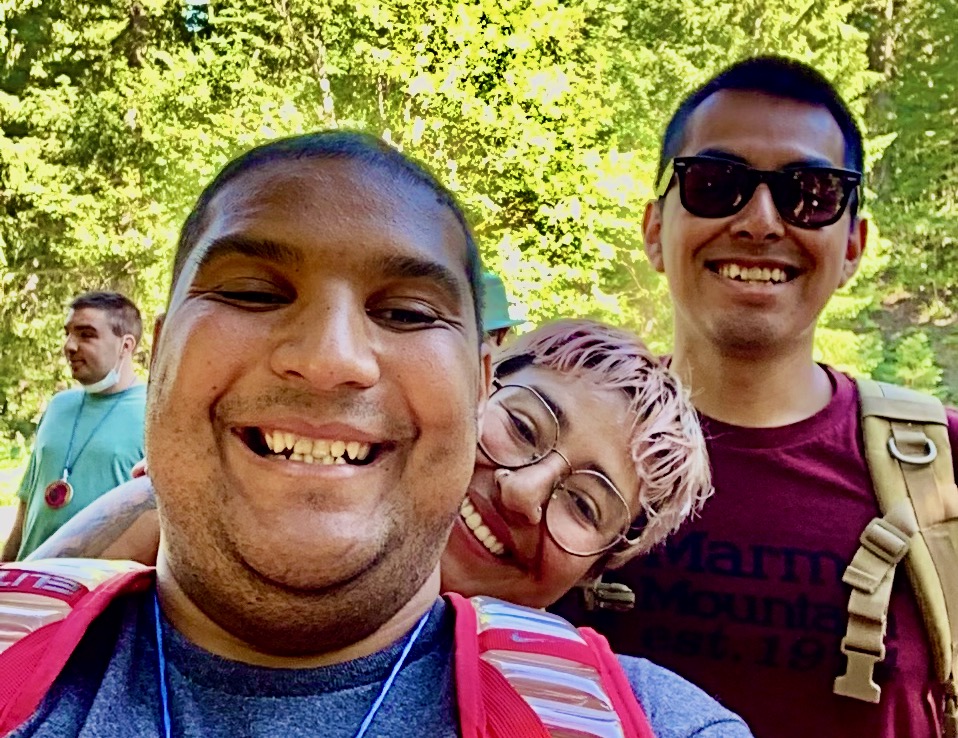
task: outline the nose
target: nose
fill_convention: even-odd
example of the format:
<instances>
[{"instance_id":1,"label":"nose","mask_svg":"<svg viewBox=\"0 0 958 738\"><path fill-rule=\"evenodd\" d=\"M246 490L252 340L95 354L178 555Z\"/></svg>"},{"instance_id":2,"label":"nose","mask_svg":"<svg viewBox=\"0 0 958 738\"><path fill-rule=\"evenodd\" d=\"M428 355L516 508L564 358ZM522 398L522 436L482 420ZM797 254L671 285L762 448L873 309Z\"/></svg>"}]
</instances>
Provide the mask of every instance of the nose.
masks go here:
<instances>
[{"instance_id":1,"label":"nose","mask_svg":"<svg viewBox=\"0 0 958 738\"><path fill-rule=\"evenodd\" d=\"M767 184L763 182L759 184L749 201L741 211L733 216L731 227L734 235L739 238L756 242L769 242L778 240L784 236L784 223L779 214Z\"/></svg>"},{"instance_id":2,"label":"nose","mask_svg":"<svg viewBox=\"0 0 958 738\"><path fill-rule=\"evenodd\" d=\"M564 458L556 453L547 456L535 464L515 470L502 469L496 470L495 477L504 517L517 524L536 525L541 523L544 509L556 483L568 469Z\"/></svg>"},{"instance_id":3,"label":"nose","mask_svg":"<svg viewBox=\"0 0 958 738\"><path fill-rule=\"evenodd\" d=\"M313 301L292 318L282 331L271 358L273 371L283 377L304 380L317 390L327 390L347 386L363 388L375 385L380 378L380 365L373 333L375 329L368 320L362 300L348 290L332 291Z\"/></svg>"},{"instance_id":4,"label":"nose","mask_svg":"<svg viewBox=\"0 0 958 738\"><path fill-rule=\"evenodd\" d=\"M77 341L72 333L67 333L63 349L65 354L68 356L77 350Z\"/></svg>"}]
</instances>

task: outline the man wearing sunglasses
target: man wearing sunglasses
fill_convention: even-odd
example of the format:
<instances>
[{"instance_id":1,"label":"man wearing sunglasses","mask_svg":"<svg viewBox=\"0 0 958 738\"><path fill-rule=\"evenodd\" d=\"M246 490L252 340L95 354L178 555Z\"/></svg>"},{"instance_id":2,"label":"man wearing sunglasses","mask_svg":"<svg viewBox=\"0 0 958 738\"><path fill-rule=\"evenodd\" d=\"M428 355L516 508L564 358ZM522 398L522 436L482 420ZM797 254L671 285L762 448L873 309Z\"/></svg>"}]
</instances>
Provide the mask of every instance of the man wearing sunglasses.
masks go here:
<instances>
[{"instance_id":1,"label":"man wearing sunglasses","mask_svg":"<svg viewBox=\"0 0 958 738\"><path fill-rule=\"evenodd\" d=\"M856 384L847 376L814 360L816 320L832 295L854 275L865 246L868 223L859 214L863 157L861 134L847 108L828 81L808 66L778 58L756 58L734 65L688 96L674 115L664 135L656 200L647 207L644 225L647 254L653 266L667 277L674 306L674 367L691 388L706 431L716 493L703 512L659 553L633 561L618 578L636 590L637 604L632 614L597 613L592 623L608 635L616 651L646 655L687 677L743 716L757 735L784 738L930 738L937 733L944 697L931 672L932 659L915 596L903 571L894 579L884 656L873 673L882 695L876 704L833 694L833 682L847 667L840 645L848 620L849 589L841 580L868 522L880 514L864 458ZM958 443L958 417L949 412L950 444Z\"/></svg>"}]
</instances>

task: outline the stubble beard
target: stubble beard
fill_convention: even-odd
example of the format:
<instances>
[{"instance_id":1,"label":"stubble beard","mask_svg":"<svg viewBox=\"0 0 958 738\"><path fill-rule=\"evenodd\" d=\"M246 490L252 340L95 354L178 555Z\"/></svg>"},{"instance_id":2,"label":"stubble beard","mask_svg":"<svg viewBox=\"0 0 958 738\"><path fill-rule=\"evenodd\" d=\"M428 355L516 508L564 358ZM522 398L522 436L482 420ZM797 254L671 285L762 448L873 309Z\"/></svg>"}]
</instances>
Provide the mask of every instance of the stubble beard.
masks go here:
<instances>
[{"instance_id":1,"label":"stubble beard","mask_svg":"<svg viewBox=\"0 0 958 738\"><path fill-rule=\"evenodd\" d=\"M765 315L751 317L726 314L713 319L708 331L710 342L718 348L720 354L737 358L745 358L758 355L765 355L774 350L782 343L782 337L778 335Z\"/></svg>"},{"instance_id":2,"label":"stubble beard","mask_svg":"<svg viewBox=\"0 0 958 738\"><path fill-rule=\"evenodd\" d=\"M389 533L371 560L345 579L314 589L296 589L268 580L254 570L236 554L217 545L219 555L210 567L187 557L175 534L169 536L167 549L171 568L179 586L195 606L222 629L261 652L279 656L311 656L340 650L371 636L413 598L433 572L446 539L447 529L405 537L400 526L392 525ZM187 535L188 551L194 550L197 544L194 536Z\"/></svg>"},{"instance_id":3,"label":"stubble beard","mask_svg":"<svg viewBox=\"0 0 958 738\"><path fill-rule=\"evenodd\" d=\"M402 506L384 515L380 542L366 547L363 561L350 570L344 569L341 578L313 587L297 588L262 575L245 560L239 547L226 532L222 515L217 517L215 500L229 499L228 483L212 469L204 479L177 480L177 471L165 480L160 466L154 478L164 540L164 551L177 584L193 605L221 629L262 653L280 656L313 656L338 651L366 639L390 621L421 589L435 571L458 511L458 500L450 500L448 513L440 514L435 506L450 488L464 488L472 473L474 454L463 454L463 448L475 449L474 434L463 439L451 438L420 463L423 469L446 467L442 482L436 479L426 481L433 494L409 488L408 476L397 483L408 487L392 496ZM154 440L165 458L178 458L168 447L179 434L167 433ZM150 420L162 423L160 392L155 393ZM192 453L218 455L223 451L213 445ZM173 509L165 510L163 489L170 489ZM450 469L449 459L462 459L459 469ZM180 463L189 464L191 460L179 458ZM330 562L340 569L342 561ZM174 489L188 483L189 489ZM402 500L412 501L404 508Z\"/></svg>"}]
</instances>

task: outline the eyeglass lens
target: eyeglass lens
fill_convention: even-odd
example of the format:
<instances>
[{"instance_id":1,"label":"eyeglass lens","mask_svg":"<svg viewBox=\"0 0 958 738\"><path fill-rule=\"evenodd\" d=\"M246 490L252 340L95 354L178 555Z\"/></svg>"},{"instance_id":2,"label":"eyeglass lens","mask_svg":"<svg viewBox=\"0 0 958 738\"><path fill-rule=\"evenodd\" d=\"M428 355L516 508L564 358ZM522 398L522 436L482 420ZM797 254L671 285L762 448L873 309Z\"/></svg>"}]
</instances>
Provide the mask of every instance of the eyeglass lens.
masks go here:
<instances>
[{"instance_id":1,"label":"eyeglass lens","mask_svg":"<svg viewBox=\"0 0 958 738\"><path fill-rule=\"evenodd\" d=\"M691 213L699 217L712 218L726 217L740 211L750 200L759 184L764 181L768 184L774 203L784 221L800 227L817 228L832 224L840 218L858 181L855 173L819 167L802 167L774 172L765 172L753 169L743 164L704 157L684 157L675 161L683 206Z\"/></svg>"},{"instance_id":2,"label":"eyeglass lens","mask_svg":"<svg viewBox=\"0 0 958 738\"><path fill-rule=\"evenodd\" d=\"M550 534L557 544L568 552L579 555L592 555L607 549L628 527L630 514L621 496L603 475L589 471L575 471L557 483L545 508L546 524ZM492 396L484 416L480 447L490 460L505 468L520 469L542 460L556 448L560 431L554 414L537 393L526 387L515 385L502 385Z\"/></svg>"},{"instance_id":3,"label":"eyeglass lens","mask_svg":"<svg viewBox=\"0 0 958 738\"><path fill-rule=\"evenodd\" d=\"M575 472L557 485L545 511L547 527L554 540L566 551L581 555L590 555L601 552L620 537L629 525L629 513L619 496L602 477L586 472Z\"/></svg>"},{"instance_id":4,"label":"eyeglass lens","mask_svg":"<svg viewBox=\"0 0 958 738\"><path fill-rule=\"evenodd\" d=\"M502 385L493 395L483 419L482 446L485 453L496 463L506 468L517 468L533 464L548 455L557 443L559 429L554 415L535 392L525 387L514 385Z\"/></svg>"}]
</instances>

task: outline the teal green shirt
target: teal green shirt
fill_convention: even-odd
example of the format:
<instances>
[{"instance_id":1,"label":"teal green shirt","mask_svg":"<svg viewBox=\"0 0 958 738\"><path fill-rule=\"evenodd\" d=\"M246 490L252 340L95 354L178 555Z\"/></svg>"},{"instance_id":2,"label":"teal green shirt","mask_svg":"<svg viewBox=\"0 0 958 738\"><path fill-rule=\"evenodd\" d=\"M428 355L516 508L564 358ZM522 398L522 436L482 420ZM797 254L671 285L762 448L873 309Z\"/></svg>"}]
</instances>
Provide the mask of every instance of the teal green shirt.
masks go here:
<instances>
[{"instance_id":1,"label":"teal green shirt","mask_svg":"<svg viewBox=\"0 0 958 738\"><path fill-rule=\"evenodd\" d=\"M22 542L17 558L23 560L74 515L107 491L128 480L133 465L144 457L143 434L146 386L139 384L115 394L87 394L81 389L69 390L53 396L38 428L33 452L19 491L19 498L27 505ZM75 422L76 429L70 454L73 463L68 479L74 490L72 500L60 509L52 509L46 504L44 494L47 485L63 476L67 453Z\"/></svg>"}]
</instances>

